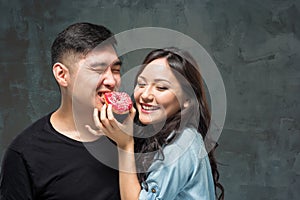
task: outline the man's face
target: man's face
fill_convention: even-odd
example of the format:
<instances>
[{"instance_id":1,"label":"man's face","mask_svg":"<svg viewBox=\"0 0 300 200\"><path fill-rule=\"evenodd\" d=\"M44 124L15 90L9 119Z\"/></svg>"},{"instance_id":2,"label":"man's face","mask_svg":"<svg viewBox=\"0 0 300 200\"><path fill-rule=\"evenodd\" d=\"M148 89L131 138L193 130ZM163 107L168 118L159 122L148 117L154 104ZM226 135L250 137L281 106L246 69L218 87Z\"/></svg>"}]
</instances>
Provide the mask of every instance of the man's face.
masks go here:
<instances>
[{"instance_id":1,"label":"man's face","mask_svg":"<svg viewBox=\"0 0 300 200\"><path fill-rule=\"evenodd\" d=\"M112 91L116 91L120 87L121 81L120 70L121 66L121 62L112 46L105 46L96 49L89 53L82 59L78 63L78 69L76 75L74 75L75 80L73 90L73 106L81 106L89 108L96 107L100 109L105 102L103 97L104 93Z\"/></svg>"}]
</instances>

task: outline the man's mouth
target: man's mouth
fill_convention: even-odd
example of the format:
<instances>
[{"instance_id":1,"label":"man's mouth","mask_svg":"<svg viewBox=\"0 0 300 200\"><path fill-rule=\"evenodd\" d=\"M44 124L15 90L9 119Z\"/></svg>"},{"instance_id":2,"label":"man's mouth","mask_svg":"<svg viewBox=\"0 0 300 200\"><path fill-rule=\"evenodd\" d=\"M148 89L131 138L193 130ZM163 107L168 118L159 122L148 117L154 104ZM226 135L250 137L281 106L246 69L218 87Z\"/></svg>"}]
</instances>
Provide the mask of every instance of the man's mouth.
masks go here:
<instances>
[{"instance_id":1,"label":"man's mouth","mask_svg":"<svg viewBox=\"0 0 300 200\"><path fill-rule=\"evenodd\" d=\"M105 92L98 92L97 95L99 100L102 104L106 104L105 103L104 93L107 93Z\"/></svg>"}]
</instances>

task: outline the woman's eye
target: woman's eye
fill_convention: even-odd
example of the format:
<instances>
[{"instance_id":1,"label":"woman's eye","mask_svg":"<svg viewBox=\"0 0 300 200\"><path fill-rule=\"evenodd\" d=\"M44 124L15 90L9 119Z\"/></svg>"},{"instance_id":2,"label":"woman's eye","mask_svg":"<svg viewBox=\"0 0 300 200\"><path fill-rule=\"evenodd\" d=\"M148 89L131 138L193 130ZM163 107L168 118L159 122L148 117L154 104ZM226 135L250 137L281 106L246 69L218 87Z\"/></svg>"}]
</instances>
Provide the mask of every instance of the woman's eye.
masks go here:
<instances>
[{"instance_id":1,"label":"woman's eye","mask_svg":"<svg viewBox=\"0 0 300 200\"><path fill-rule=\"evenodd\" d=\"M144 83L138 83L136 84L140 87L145 87L147 85Z\"/></svg>"},{"instance_id":2,"label":"woman's eye","mask_svg":"<svg viewBox=\"0 0 300 200\"><path fill-rule=\"evenodd\" d=\"M162 91L168 90L168 88L163 86L157 86L157 90Z\"/></svg>"}]
</instances>

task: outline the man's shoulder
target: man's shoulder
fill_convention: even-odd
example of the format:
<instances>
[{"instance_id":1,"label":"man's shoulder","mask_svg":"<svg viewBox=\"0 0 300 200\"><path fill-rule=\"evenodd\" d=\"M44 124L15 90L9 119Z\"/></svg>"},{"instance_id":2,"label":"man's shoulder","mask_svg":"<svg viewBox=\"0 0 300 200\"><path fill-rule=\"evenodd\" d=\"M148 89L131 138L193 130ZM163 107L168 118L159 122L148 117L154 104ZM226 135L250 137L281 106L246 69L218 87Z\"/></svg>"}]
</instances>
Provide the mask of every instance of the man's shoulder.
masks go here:
<instances>
[{"instance_id":1,"label":"man's shoulder","mask_svg":"<svg viewBox=\"0 0 300 200\"><path fill-rule=\"evenodd\" d=\"M11 143L10 142L9 148L16 151L21 151L29 145L34 142L41 133L45 131L45 127L49 122L51 114L48 114L38 119L32 123L21 132L15 136Z\"/></svg>"}]
</instances>

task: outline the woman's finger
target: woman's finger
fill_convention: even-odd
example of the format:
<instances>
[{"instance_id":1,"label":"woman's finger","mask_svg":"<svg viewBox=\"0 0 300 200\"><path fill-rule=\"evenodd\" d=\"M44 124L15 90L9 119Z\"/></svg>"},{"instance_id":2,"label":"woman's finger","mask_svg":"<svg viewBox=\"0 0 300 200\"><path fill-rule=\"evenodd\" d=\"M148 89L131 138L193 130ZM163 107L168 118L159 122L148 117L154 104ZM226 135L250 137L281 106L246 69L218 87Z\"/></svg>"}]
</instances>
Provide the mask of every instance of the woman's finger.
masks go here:
<instances>
[{"instance_id":1,"label":"woman's finger","mask_svg":"<svg viewBox=\"0 0 300 200\"><path fill-rule=\"evenodd\" d=\"M105 104L101 107L100 116L100 120L102 125L103 125L106 129L108 125L107 122L107 118L106 111L107 105Z\"/></svg>"},{"instance_id":2,"label":"woman's finger","mask_svg":"<svg viewBox=\"0 0 300 200\"><path fill-rule=\"evenodd\" d=\"M99 131L93 129L88 125L84 126L86 127L88 131L94 135L99 136L105 135L101 130L97 130Z\"/></svg>"},{"instance_id":3,"label":"woman's finger","mask_svg":"<svg viewBox=\"0 0 300 200\"><path fill-rule=\"evenodd\" d=\"M106 118L106 104L104 104L101 108L100 115L100 119L102 123Z\"/></svg>"},{"instance_id":4,"label":"woman's finger","mask_svg":"<svg viewBox=\"0 0 300 200\"><path fill-rule=\"evenodd\" d=\"M104 128L106 128L107 131L112 132L114 131L114 127L112 125L110 119L109 121L107 114L108 116L108 112L107 107L108 107L106 104L102 106L100 115L101 123L102 124Z\"/></svg>"},{"instance_id":5,"label":"woman's finger","mask_svg":"<svg viewBox=\"0 0 300 200\"><path fill-rule=\"evenodd\" d=\"M129 115L127 117L124 122L124 124L133 123L136 112L136 110L133 106L129 111Z\"/></svg>"},{"instance_id":6,"label":"woman's finger","mask_svg":"<svg viewBox=\"0 0 300 200\"><path fill-rule=\"evenodd\" d=\"M136 109L132 106L132 107L129 112L129 117L132 119L130 120L134 120L134 118L136 113Z\"/></svg>"},{"instance_id":7,"label":"woman's finger","mask_svg":"<svg viewBox=\"0 0 300 200\"><path fill-rule=\"evenodd\" d=\"M99 110L96 108L94 108L93 117L94 122L96 127L99 129L100 129L101 125L101 123L99 119Z\"/></svg>"},{"instance_id":8,"label":"woman's finger","mask_svg":"<svg viewBox=\"0 0 300 200\"><path fill-rule=\"evenodd\" d=\"M107 117L111 126L113 127L111 128L116 128L118 127L117 122L117 121L114 117L112 109L112 105L110 104L108 104L107 113Z\"/></svg>"}]
</instances>

